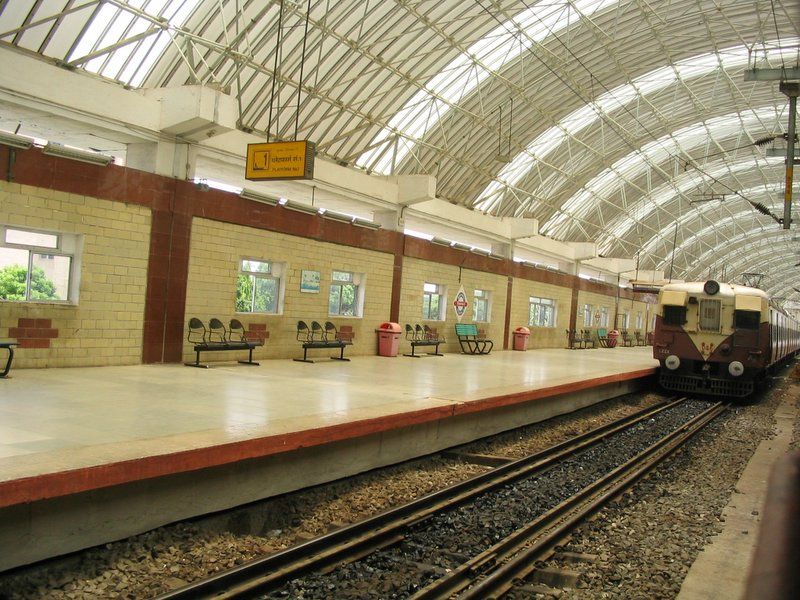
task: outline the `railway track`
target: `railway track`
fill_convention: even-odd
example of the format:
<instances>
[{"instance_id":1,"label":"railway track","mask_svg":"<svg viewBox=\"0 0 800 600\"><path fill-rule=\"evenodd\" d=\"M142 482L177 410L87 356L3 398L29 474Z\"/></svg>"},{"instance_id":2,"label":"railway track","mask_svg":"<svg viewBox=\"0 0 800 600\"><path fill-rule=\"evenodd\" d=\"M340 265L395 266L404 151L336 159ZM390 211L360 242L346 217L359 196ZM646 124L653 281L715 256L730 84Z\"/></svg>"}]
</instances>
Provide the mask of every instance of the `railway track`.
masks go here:
<instances>
[{"instance_id":1,"label":"railway track","mask_svg":"<svg viewBox=\"0 0 800 600\"><path fill-rule=\"evenodd\" d=\"M643 476L726 408L678 398L652 407L466 481L268 557L262 558L157 597L162 600L192 598L290 597L299 586L305 597L329 597L333 588L339 598L349 594L338 586L358 585L373 592L383 585L388 595L418 599L443 598L497 598L530 573L577 524ZM471 541L463 548L465 532L477 532L479 551ZM601 462L611 454L615 459L594 472L593 459ZM418 582L397 588L388 573L395 572L394 581ZM488 519L485 514L503 515Z\"/></svg>"}]
</instances>

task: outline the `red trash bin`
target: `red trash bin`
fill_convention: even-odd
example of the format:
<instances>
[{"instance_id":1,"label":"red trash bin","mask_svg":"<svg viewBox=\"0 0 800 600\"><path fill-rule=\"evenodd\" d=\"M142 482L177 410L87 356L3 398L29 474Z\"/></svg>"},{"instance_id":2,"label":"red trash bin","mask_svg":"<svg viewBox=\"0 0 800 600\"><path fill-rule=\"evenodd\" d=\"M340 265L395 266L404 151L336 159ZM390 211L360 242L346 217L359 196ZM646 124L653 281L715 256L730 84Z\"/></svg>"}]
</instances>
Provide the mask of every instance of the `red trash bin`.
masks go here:
<instances>
[{"instance_id":1,"label":"red trash bin","mask_svg":"<svg viewBox=\"0 0 800 600\"><path fill-rule=\"evenodd\" d=\"M378 356L394 357L398 356L400 335L402 330L398 323L384 322L375 330L378 335Z\"/></svg>"},{"instance_id":2,"label":"red trash bin","mask_svg":"<svg viewBox=\"0 0 800 600\"><path fill-rule=\"evenodd\" d=\"M617 339L621 333L617 330L613 330L608 332L607 337L608 341L607 345L610 349L617 345Z\"/></svg>"},{"instance_id":3,"label":"red trash bin","mask_svg":"<svg viewBox=\"0 0 800 600\"><path fill-rule=\"evenodd\" d=\"M528 337L530 336L530 332L529 328L525 327L517 327L513 332L514 339L513 340L513 350L520 351L526 351L527 347Z\"/></svg>"}]
</instances>

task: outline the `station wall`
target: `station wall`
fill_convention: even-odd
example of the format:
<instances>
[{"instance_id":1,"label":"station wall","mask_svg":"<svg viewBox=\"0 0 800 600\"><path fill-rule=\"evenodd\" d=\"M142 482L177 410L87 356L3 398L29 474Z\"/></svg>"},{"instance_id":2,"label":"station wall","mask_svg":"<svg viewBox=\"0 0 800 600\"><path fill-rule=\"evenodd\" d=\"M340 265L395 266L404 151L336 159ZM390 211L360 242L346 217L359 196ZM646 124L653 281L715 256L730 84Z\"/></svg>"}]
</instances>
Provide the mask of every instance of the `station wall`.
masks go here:
<instances>
[{"instance_id":1,"label":"station wall","mask_svg":"<svg viewBox=\"0 0 800 600\"><path fill-rule=\"evenodd\" d=\"M248 330L254 325L265 325L269 335L265 346L254 351L254 358L284 358L297 356L296 326L299 319L310 325L313 319L321 323L330 320L338 327L345 325L353 326L354 344L347 355L375 354L375 327L389 318L389 302L392 286L393 258L391 254L338 245L294 236L199 218L194 218L192 228L186 303L186 318L194 316L206 322L212 317L217 317L227 324L231 318L238 318ZM243 258L281 263L284 292L283 305L278 314L237 313L235 309L236 289L240 263ZM363 317L328 316L328 300L332 270L357 273L363 276L361 283L364 288ZM302 270L319 272L320 276L319 292L300 291ZM188 361L195 356L188 341L184 347L184 359ZM227 360L224 355L215 357L208 353L202 360Z\"/></svg>"},{"instance_id":2,"label":"station wall","mask_svg":"<svg viewBox=\"0 0 800 600\"><path fill-rule=\"evenodd\" d=\"M236 195L215 190L203 191L193 184L116 166L101 167L44 155L37 149L17 152L12 162L8 149L0 146L0 164L10 164L5 183L0 181L0 224L67 234L80 237L80 290L78 303L0 301L0 339L17 338L22 342L15 364L20 367L81 366L190 361L194 355L186 339L188 318L239 318L249 330L269 331L267 343L253 354L259 358L291 358L302 352L295 338L297 320L327 322L353 327L355 343L347 355L368 355L377 353L375 328L386 321L427 324L448 340L441 350L454 353L460 350L453 327L457 321L452 301L462 285L471 304L461 322L474 322L474 290L485 290L491 298L489 319L479 325L498 350L512 346L514 327L528 326L531 296L555 301L555 327L532 327L529 348L565 347L565 329L583 326L582 305L605 306L612 318L618 305L634 314L653 300L616 287L437 245L393 231L371 230L242 199ZM236 313L236 287L242 259L273 261L281 265L284 289L283 304L277 314ZM365 290L362 318L328 316L328 298L333 270L357 273ZM441 286L444 304L443 319L423 319L423 287L427 282ZM313 293L299 289L303 270L320 273L319 292ZM235 353L208 353L202 360L233 360ZM403 339L400 352L410 352L410 345Z\"/></svg>"},{"instance_id":3,"label":"station wall","mask_svg":"<svg viewBox=\"0 0 800 600\"><path fill-rule=\"evenodd\" d=\"M564 347L567 341L566 330L570 328L571 308L573 291L571 287L523 279L515 279L513 286L511 316L510 322L511 328L510 336L513 336L513 331L516 327L523 326L530 328L531 335L528 340L528 348L541 348ZM556 323L554 327L529 326L529 312L531 296L555 301L556 305L555 314ZM509 345L513 345L513 339L509 338Z\"/></svg>"},{"instance_id":4,"label":"station wall","mask_svg":"<svg viewBox=\"0 0 800 600\"><path fill-rule=\"evenodd\" d=\"M475 324L483 331L486 338L493 341L497 347L502 347L504 332L507 295L507 277L499 274L479 271L417 258L405 258L403 263L402 292L399 315L399 323L404 329L406 324L414 325L418 323L436 329L439 336L446 339L446 343L440 346L440 352L460 352L460 347L453 327L458 321L453 304L456 295L462 286L470 305L462 318L463 323L474 323L474 290L479 289L489 293L490 301L490 313L488 321ZM435 284L441 287L444 304L444 320L423 319L423 287L425 283ZM403 341L401 345L402 352L411 352L411 345Z\"/></svg>"},{"instance_id":5,"label":"station wall","mask_svg":"<svg viewBox=\"0 0 800 600\"><path fill-rule=\"evenodd\" d=\"M80 255L72 260L80 260L79 303L0 302L0 338L15 338L20 344L16 365L23 367L55 367L135 364L141 363L143 326L150 233L150 209L61 191L1 181L0 186L0 223L21 228L54 231L81 236L82 248Z\"/></svg>"}]
</instances>

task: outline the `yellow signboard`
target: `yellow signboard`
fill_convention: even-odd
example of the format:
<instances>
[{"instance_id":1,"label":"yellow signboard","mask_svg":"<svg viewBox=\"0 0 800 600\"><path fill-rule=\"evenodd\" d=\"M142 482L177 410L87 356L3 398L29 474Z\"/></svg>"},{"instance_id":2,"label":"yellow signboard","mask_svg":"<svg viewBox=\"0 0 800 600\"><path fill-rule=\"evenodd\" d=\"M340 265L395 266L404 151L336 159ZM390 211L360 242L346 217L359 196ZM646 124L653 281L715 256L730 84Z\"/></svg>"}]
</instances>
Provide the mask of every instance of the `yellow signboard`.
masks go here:
<instances>
[{"instance_id":1,"label":"yellow signboard","mask_svg":"<svg viewBox=\"0 0 800 600\"><path fill-rule=\"evenodd\" d=\"M246 175L246 180L276 180L299 179L313 179L315 150L315 143L307 141L296 141L292 142L281 142L249 144L247 148Z\"/></svg>"}]
</instances>

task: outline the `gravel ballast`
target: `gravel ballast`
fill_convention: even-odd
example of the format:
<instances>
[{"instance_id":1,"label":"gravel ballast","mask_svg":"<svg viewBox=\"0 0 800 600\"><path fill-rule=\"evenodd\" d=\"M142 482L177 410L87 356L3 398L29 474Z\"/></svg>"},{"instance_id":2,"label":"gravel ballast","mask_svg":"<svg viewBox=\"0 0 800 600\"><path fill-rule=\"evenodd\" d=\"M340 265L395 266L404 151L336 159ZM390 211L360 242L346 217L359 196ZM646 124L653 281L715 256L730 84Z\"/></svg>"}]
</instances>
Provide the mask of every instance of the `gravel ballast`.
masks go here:
<instances>
[{"instance_id":1,"label":"gravel ballast","mask_svg":"<svg viewBox=\"0 0 800 600\"><path fill-rule=\"evenodd\" d=\"M759 442L773 437L774 411L784 398L800 398L800 384L790 377L763 395L759 403L733 407L728 414L712 423L683 449L648 478L634 487L617 502L600 511L594 519L580 527L564 550L597 555L597 562L568 567L581 573L576 589L558 590L552 595L535 595L540 598L557 597L561 600L598 598L639 599L675 598L690 566L712 537L722 530L722 512L732 495L737 494L736 483ZM553 568L564 567L556 558L546 565ZM531 594L524 592L510 597L531 598Z\"/></svg>"}]
</instances>

